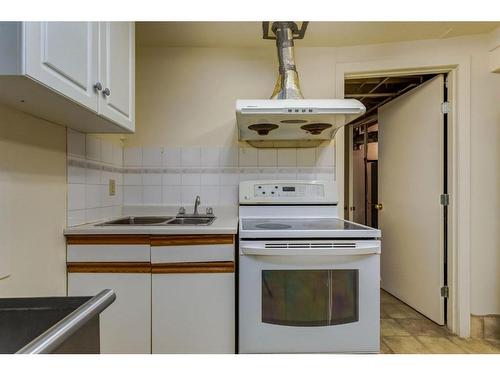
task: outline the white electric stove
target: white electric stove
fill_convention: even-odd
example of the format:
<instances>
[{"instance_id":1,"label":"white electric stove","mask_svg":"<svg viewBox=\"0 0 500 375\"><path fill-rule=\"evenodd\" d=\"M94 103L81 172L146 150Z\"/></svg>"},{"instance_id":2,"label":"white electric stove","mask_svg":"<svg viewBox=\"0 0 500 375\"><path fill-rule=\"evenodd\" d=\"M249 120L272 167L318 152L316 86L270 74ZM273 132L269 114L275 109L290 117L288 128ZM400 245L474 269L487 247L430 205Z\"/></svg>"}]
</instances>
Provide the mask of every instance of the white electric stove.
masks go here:
<instances>
[{"instance_id":1,"label":"white electric stove","mask_svg":"<svg viewBox=\"0 0 500 375\"><path fill-rule=\"evenodd\" d=\"M241 181L239 193L239 320L238 345L240 353L336 353L379 352L380 308L380 231L338 218L338 198L335 183L318 181L266 181Z\"/></svg>"}]
</instances>

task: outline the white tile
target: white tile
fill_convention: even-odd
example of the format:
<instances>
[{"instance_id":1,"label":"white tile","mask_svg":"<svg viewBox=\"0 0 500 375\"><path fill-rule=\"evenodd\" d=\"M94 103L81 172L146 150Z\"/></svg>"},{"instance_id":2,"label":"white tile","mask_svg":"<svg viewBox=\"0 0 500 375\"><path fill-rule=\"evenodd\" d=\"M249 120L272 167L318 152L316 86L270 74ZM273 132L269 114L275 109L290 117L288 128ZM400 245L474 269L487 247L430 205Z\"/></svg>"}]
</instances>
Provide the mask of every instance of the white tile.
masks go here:
<instances>
[{"instance_id":1,"label":"white tile","mask_svg":"<svg viewBox=\"0 0 500 375\"><path fill-rule=\"evenodd\" d=\"M72 165L68 166L68 183L77 183L84 184L86 180L86 169L85 167L75 166L70 166Z\"/></svg>"},{"instance_id":2,"label":"white tile","mask_svg":"<svg viewBox=\"0 0 500 375\"><path fill-rule=\"evenodd\" d=\"M218 167L219 165L219 159L220 149L217 147L202 147L201 150L201 166L208 167Z\"/></svg>"},{"instance_id":3,"label":"white tile","mask_svg":"<svg viewBox=\"0 0 500 375\"><path fill-rule=\"evenodd\" d=\"M160 147L143 147L142 150L142 166L147 167L154 167L161 166L162 164L162 151Z\"/></svg>"},{"instance_id":4,"label":"white tile","mask_svg":"<svg viewBox=\"0 0 500 375\"><path fill-rule=\"evenodd\" d=\"M85 211L86 210L83 209L79 210L68 210L67 217L67 225L69 226L73 226L80 225L86 223Z\"/></svg>"},{"instance_id":5,"label":"white tile","mask_svg":"<svg viewBox=\"0 0 500 375\"><path fill-rule=\"evenodd\" d=\"M258 149L258 166L261 167L275 167L277 164L277 151L276 149L266 148L260 148L262 149Z\"/></svg>"},{"instance_id":6,"label":"white tile","mask_svg":"<svg viewBox=\"0 0 500 375\"><path fill-rule=\"evenodd\" d=\"M142 166L142 148L138 147L133 147L129 148L124 148L123 152L124 158L124 166L127 166L138 167Z\"/></svg>"},{"instance_id":7,"label":"white tile","mask_svg":"<svg viewBox=\"0 0 500 375\"><path fill-rule=\"evenodd\" d=\"M170 168L177 168L181 166L181 149L178 147L164 147L163 158L163 165Z\"/></svg>"},{"instance_id":8,"label":"white tile","mask_svg":"<svg viewBox=\"0 0 500 375\"><path fill-rule=\"evenodd\" d=\"M333 167L334 165L334 149L331 145L327 147L317 147L316 150L316 166L319 167Z\"/></svg>"},{"instance_id":9,"label":"white tile","mask_svg":"<svg viewBox=\"0 0 500 375\"><path fill-rule=\"evenodd\" d=\"M201 148L197 146L191 146L189 147L185 147L181 148L181 166L186 167L199 167L201 164Z\"/></svg>"},{"instance_id":10,"label":"white tile","mask_svg":"<svg viewBox=\"0 0 500 375\"><path fill-rule=\"evenodd\" d=\"M201 194L200 186L182 186L181 189L181 201L183 205L192 206L194 205L195 199L197 195L201 195L200 192Z\"/></svg>"},{"instance_id":11,"label":"white tile","mask_svg":"<svg viewBox=\"0 0 500 375\"><path fill-rule=\"evenodd\" d=\"M248 147L241 147L243 148L239 148L239 166L244 167L256 167L258 164L258 153L256 148Z\"/></svg>"},{"instance_id":12,"label":"white tile","mask_svg":"<svg viewBox=\"0 0 500 375\"><path fill-rule=\"evenodd\" d=\"M249 170L242 169L244 170L240 171L239 178L240 182L243 181L247 181L258 180L259 178L259 172L253 169Z\"/></svg>"},{"instance_id":13,"label":"white tile","mask_svg":"<svg viewBox=\"0 0 500 375\"><path fill-rule=\"evenodd\" d=\"M226 206L234 206L238 204L238 187L236 186L221 186L220 188L219 201L219 205Z\"/></svg>"},{"instance_id":14,"label":"white tile","mask_svg":"<svg viewBox=\"0 0 500 375\"><path fill-rule=\"evenodd\" d=\"M297 170L297 180L316 180L316 173L315 173L313 168L303 168Z\"/></svg>"},{"instance_id":15,"label":"white tile","mask_svg":"<svg viewBox=\"0 0 500 375\"><path fill-rule=\"evenodd\" d=\"M181 183L183 186L188 185L200 185L200 174L198 173L183 173L181 176Z\"/></svg>"},{"instance_id":16,"label":"white tile","mask_svg":"<svg viewBox=\"0 0 500 375\"><path fill-rule=\"evenodd\" d=\"M142 181L145 186L150 185L148 186L155 185L160 186L162 183L162 173L143 173L142 176Z\"/></svg>"},{"instance_id":17,"label":"white tile","mask_svg":"<svg viewBox=\"0 0 500 375\"><path fill-rule=\"evenodd\" d=\"M85 134L69 129L68 128L67 135L67 150L68 154L82 158L86 158L85 143Z\"/></svg>"},{"instance_id":18,"label":"white tile","mask_svg":"<svg viewBox=\"0 0 500 375\"><path fill-rule=\"evenodd\" d=\"M112 175L112 177L115 181L117 185L123 185L123 173L117 172L113 172Z\"/></svg>"},{"instance_id":19,"label":"white tile","mask_svg":"<svg viewBox=\"0 0 500 375\"><path fill-rule=\"evenodd\" d=\"M297 149L293 148L283 148L277 150L277 159L278 157L277 165L280 167L295 167L297 164Z\"/></svg>"},{"instance_id":20,"label":"white tile","mask_svg":"<svg viewBox=\"0 0 500 375\"><path fill-rule=\"evenodd\" d=\"M101 139L101 161L105 163L112 164L113 162L113 147L112 143L107 141L103 139Z\"/></svg>"},{"instance_id":21,"label":"white tile","mask_svg":"<svg viewBox=\"0 0 500 375\"><path fill-rule=\"evenodd\" d=\"M122 215L122 206L116 206L112 207L112 209L113 212L112 217L116 218L117 217L121 217Z\"/></svg>"},{"instance_id":22,"label":"white tile","mask_svg":"<svg viewBox=\"0 0 500 375\"><path fill-rule=\"evenodd\" d=\"M115 179L115 183L117 184L118 183L114 177L115 173L110 171L102 170L101 173L100 185L108 185L110 179Z\"/></svg>"},{"instance_id":23,"label":"white tile","mask_svg":"<svg viewBox=\"0 0 500 375\"><path fill-rule=\"evenodd\" d=\"M180 206L181 204L181 187L179 186L165 186L167 187L163 187L163 195L162 193L163 204Z\"/></svg>"},{"instance_id":24,"label":"white tile","mask_svg":"<svg viewBox=\"0 0 500 375\"><path fill-rule=\"evenodd\" d=\"M113 144L112 147L113 161L113 165L121 167L122 165L123 167L123 149L121 146Z\"/></svg>"},{"instance_id":25,"label":"white tile","mask_svg":"<svg viewBox=\"0 0 500 375\"><path fill-rule=\"evenodd\" d=\"M225 186L232 185L238 185L239 183L239 173L236 169L235 171L224 171L224 172L220 174L220 185L227 185Z\"/></svg>"},{"instance_id":26,"label":"white tile","mask_svg":"<svg viewBox=\"0 0 500 375\"><path fill-rule=\"evenodd\" d=\"M101 220L110 219L117 216L114 215L114 211L113 207L109 206L111 207L105 207L101 208Z\"/></svg>"},{"instance_id":27,"label":"white tile","mask_svg":"<svg viewBox=\"0 0 500 375\"><path fill-rule=\"evenodd\" d=\"M68 184L68 210L85 209L85 184Z\"/></svg>"},{"instance_id":28,"label":"white tile","mask_svg":"<svg viewBox=\"0 0 500 375\"><path fill-rule=\"evenodd\" d=\"M111 196L111 202L113 206L119 206L123 205L123 186L116 186L115 191L115 195L113 196Z\"/></svg>"},{"instance_id":29,"label":"white tile","mask_svg":"<svg viewBox=\"0 0 500 375\"><path fill-rule=\"evenodd\" d=\"M315 165L316 152L315 148L300 148L298 149L297 150L297 163L296 163L298 167L314 167Z\"/></svg>"},{"instance_id":30,"label":"white tile","mask_svg":"<svg viewBox=\"0 0 500 375\"><path fill-rule=\"evenodd\" d=\"M162 187L160 186L144 186L143 189L143 204L148 205L154 205L152 204L160 205L162 202Z\"/></svg>"},{"instance_id":31,"label":"white tile","mask_svg":"<svg viewBox=\"0 0 500 375\"><path fill-rule=\"evenodd\" d=\"M103 219L102 210L101 208L92 208L86 210L86 221L89 223L99 221Z\"/></svg>"},{"instance_id":32,"label":"white tile","mask_svg":"<svg viewBox=\"0 0 500 375\"><path fill-rule=\"evenodd\" d=\"M333 182L334 180L334 178L333 169L331 173L317 173L316 175L316 179L322 181L326 181Z\"/></svg>"},{"instance_id":33,"label":"white tile","mask_svg":"<svg viewBox=\"0 0 500 375\"><path fill-rule=\"evenodd\" d=\"M139 205L143 204L143 196L142 192L143 188L142 186L124 186L123 189L123 204L126 205Z\"/></svg>"},{"instance_id":34,"label":"white tile","mask_svg":"<svg viewBox=\"0 0 500 375\"><path fill-rule=\"evenodd\" d=\"M273 168L269 168L271 169L262 169L259 171L259 175L258 179L263 180L274 180L278 178L277 175L277 170Z\"/></svg>"},{"instance_id":35,"label":"white tile","mask_svg":"<svg viewBox=\"0 0 500 375\"><path fill-rule=\"evenodd\" d=\"M220 149L219 164L222 167L237 167L238 165L238 147L224 147Z\"/></svg>"},{"instance_id":36,"label":"white tile","mask_svg":"<svg viewBox=\"0 0 500 375\"><path fill-rule=\"evenodd\" d=\"M93 135L86 134L86 158L90 160L97 161L101 161L101 139Z\"/></svg>"},{"instance_id":37,"label":"white tile","mask_svg":"<svg viewBox=\"0 0 500 375\"><path fill-rule=\"evenodd\" d=\"M101 185L101 207L109 207L114 205L114 196L109 195L109 187L106 185Z\"/></svg>"},{"instance_id":38,"label":"white tile","mask_svg":"<svg viewBox=\"0 0 500 375\"><path fill-rule=\"evenodd\" d=\"M203 188L202 186L201 197L201 203L204 207L211 206L215 206L219 204L219 200L220 188L219 186L204 186Z\"/></svg>"},{"instance_id":39,"label":"white tile","mask_svg":"<svg viewBox=\"0 0 500 375\"><path fill-rule=\"evenodd\" d=\"M123 178L123 184L128 186L133 185L142 185L142 174L140 173L124 173Z\"/></svg>"},{"instance_id":40,"label":"white tile","mask_svg":"<svg viewBox=\"0 0 500 375\"><path fill-rule=\"evenodd\" d=\"M86 170L86 184L101 184L101 171L100 169L88 168Z\"/></svg>"},{"instance_id":41,"label":"white tile","mask_svg":"<svg viewBox=\"0 0 500 375\"><path fill-rule=\"evenodd\" d=\"M276 174L276 179L283 180L296 180L297 178L297 174L295 169L287 168L289 169L279 169Z\"/></svg>"},{"instance_id":42,"label":"white tile","mask_svg":"<svg viewBox=\"0 0 500 375\"><path fill-rule=\"evenodd\" d=\"M202 173L201 176L201 182L200 180L201 185L206 185L215 186L219 185L219 174L217 173Z\"/></svg>"},{"instance_id":43,"label":"white tile","mask_svg":"<svg viewBox=\"0 0 500 375\"><path fill-rule=\"evenodd\" d=\"M176 185L181 185L181 174L179 173L172 173L166 172L168 173L163 174L162 185L166 185L164 186L171 185L169 186Z\"/></svg>"},{"instance_id":44,"label":"white tile","mask_svg":"<svg viewBox=\"0 0 500 375\"><path fill-rule=\"evenodd\" d=\"M86 188L86 193L85 197L86 201L86 207L87 209L92 208L96 208L101 206L101 199L102 191L101 189L102 185L88 185L87 183Z\"/></svg>"}]
</instances>

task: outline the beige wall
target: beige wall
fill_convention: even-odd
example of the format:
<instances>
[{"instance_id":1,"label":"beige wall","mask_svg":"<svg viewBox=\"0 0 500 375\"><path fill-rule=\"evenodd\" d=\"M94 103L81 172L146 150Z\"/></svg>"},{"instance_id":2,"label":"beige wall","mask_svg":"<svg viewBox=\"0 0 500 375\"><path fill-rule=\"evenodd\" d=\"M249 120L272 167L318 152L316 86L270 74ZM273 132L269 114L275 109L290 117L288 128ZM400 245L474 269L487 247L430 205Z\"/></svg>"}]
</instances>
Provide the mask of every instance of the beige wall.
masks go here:
<instances>
[{"instance_id":1,"label":"beige wall","mask_svg":"<svg viewBox=\"0 0 500 375\"><path fill-rule=\"evenodd\" d=\"M46 296L66 294L65 251L65 242L62 232L66 222L66 129L0 105L0 277L10 274L8 278L0 280L0 297L17 296Z\"/></svg>"},{"instance_id":2,"label":"beige wall","mask_svg":"<svg viewBox=\"0 0 500 375\"><path fill-rule=\"evenodd\" d=\"M277 65L273 43L261 48L186 48L138 47L137 52L137 131L135 135L127 136L126 147L162 145L205 145L226 146L235 144L237 137L234 112L235 98L266 98L271 94L276 76ZM300 41L296 50L298 68L304 95L309 98L335 98L335 63L354 62L380 59L446 56L471 57L471 166L472 170L471 203L472 210L471 257L471 307L474 314L500 313L500 213L500 197L497 190L500 185L500 154L499 149L500 123L500 76L488 72L488 35L424 41L340 48L300 48ZM341 176L337 176L338 182L342 183Z\"/></svg>"}]
</instances>

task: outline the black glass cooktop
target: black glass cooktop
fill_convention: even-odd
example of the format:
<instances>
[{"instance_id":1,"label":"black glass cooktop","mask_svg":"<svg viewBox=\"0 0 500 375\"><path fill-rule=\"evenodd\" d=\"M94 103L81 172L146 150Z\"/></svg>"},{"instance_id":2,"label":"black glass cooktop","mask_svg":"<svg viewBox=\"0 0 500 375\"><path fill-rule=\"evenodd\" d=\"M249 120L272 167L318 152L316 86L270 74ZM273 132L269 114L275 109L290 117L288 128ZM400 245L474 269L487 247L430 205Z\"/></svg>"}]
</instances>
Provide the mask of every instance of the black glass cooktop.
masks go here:
<instances>
[{"instance_id":1,"label":"black glass cooktop","mask_svg":"<svg viewBox=\"0 0 500 375\"><path fill-rule=\"evenodd\" d=\"M256 219L242 219L242 229L245 230L301 230L307 231L308 230L367 230L372 229L367 227L340 219L334 218L299 218L295 219L283 218L274 218L270 219L258 218Z\"/></svg>"}]
</instances>

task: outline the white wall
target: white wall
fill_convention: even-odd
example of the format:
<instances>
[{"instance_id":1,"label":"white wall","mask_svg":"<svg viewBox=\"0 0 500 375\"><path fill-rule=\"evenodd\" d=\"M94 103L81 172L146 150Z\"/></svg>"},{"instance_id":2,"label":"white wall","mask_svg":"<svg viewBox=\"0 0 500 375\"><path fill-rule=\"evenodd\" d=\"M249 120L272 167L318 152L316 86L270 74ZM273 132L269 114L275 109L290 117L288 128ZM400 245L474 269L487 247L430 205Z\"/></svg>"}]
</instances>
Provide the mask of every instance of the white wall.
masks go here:
<instances>
[{"instance_id":1,"label":"white wall","mask_svg":"<svg viewBox=\"0 0 500 375\"><path fill-rule=\"evenodd\" d=\"M273 90L277 69L275 50L271 42L262 48L185 48L139 47L137 51L137 134L127 136L126 147L173 146L215 146L236 147L237 137L234 113L235 98L268 98ZM489 73L488 60L489 47L487 35L440 40L423 41L339 48L300 48L300 41L296 50L297 65L304 95L309 98L335 97L335 64L343 62L356 62L379 59L432 57L438 55L469 57L471 61L471 158L472 178L471 205L472 209L471 258L471 307L474 314L500 313L500 216L500 197L497 190L500 185L500 154L498 145L500 140L500 107L497 102L500 95L500 75ZM342 176L337 176L338 183L343 185Z\"/></svg>"},{"instance_id":2,"label":"white wall","mask_svg":"<svg viewBox=\"0 0 500 375\"><path fill-rule=\"evenodd\" d=\"M11 274L8 278L0 280L0 297L41 296L66 295L66 255L63 231L66 224L66 129L0 105L0 275Z\"/></svg>"}]
</instances>

